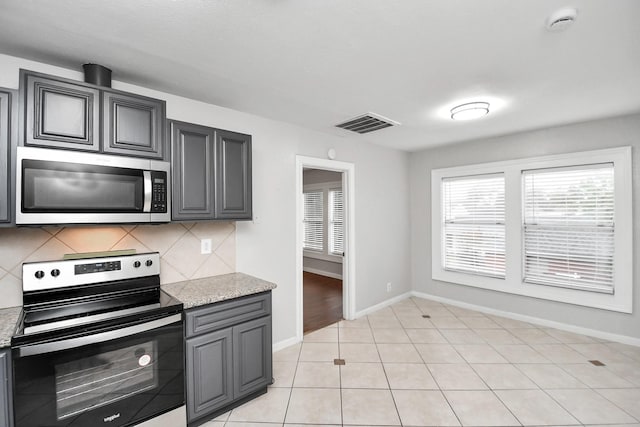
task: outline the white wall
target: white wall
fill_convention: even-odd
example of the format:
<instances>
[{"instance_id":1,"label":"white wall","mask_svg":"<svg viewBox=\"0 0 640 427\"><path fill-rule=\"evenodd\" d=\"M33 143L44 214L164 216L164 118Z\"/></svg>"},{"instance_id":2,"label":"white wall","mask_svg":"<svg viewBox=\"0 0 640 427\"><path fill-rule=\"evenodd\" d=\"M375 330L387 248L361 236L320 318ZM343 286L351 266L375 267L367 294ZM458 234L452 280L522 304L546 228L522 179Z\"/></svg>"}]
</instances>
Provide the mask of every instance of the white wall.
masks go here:
<instances>
[{"instance_id":1,"label":"white wall","mask_svg":"<svg viewBox=\"0 0 640 427\"><path fill-rule=\"evenodd\" d=\"M356 312L410 290L409 271L409 155L404 152L384 148L367 143L357 136L342 138L173 95L115 81L114 88L167 100L167 117L171 118L251 134L253 138L253 193L254 221L236 223L236 270L278 283L273 295L273 331L274 343L296 337L295 325L296 283L295 264L296 232L295 158L296 154L324 158L329 148L336 148L337 160L355 163L356 212ZM0 54L0 86L18 89L18 69L23 68L82 80L82 73ZM392 294L385 291L386 281L395 285ZM380 131L392 133L393 129Z\"/></svg>"},{"instance_id":2,"label":"white wall","mask_svg":"<svg viewBox=\"0 0 640 427\"><path fill-rule=\"evenodd\" d=\"M480 163L623 146L633 146L634 230L634 259L640 259L640 199L637 194L640 186L640 114L621 117L589 122L455 144L413 153L410 160L411 176L411 211L412 233L411 245L412 263L412 288L416 291L503 311L540 318L619 335L640 338L640 268L634 264L634 313L631 315L497 292L437 281L431 278L431 169Z\"/></svg>"}]
</instances>

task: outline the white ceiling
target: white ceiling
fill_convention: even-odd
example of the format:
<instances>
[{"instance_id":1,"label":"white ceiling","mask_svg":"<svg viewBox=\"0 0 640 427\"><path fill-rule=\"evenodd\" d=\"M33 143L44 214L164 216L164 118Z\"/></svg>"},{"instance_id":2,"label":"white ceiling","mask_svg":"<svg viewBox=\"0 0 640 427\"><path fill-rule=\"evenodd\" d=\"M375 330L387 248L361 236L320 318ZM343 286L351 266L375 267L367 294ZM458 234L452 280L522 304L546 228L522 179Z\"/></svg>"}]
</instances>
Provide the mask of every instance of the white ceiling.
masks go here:
<instances>
[{"instance_id":1,"label":"white ceiling","mask_svg":"<svg viewBox=\"0 0 640 427\"><path fill-rule=\"evenodd\" d=\"M0 0L0 52L79 70L82 63L95 62L113 69L113 78L340 135L356 135L332 126L369 110L403 123L399 126L357 137L374 143L410 151L446 143L640 111L640 0L631 0L277 0L55 0ZM450 106L472 99L490 100L495 108L489 116L474 122L454 122L446 117ZM578 20L566 32L550 33L543 27L550 13L567 6L579 8Z\"/></svg>"}]
</instances>

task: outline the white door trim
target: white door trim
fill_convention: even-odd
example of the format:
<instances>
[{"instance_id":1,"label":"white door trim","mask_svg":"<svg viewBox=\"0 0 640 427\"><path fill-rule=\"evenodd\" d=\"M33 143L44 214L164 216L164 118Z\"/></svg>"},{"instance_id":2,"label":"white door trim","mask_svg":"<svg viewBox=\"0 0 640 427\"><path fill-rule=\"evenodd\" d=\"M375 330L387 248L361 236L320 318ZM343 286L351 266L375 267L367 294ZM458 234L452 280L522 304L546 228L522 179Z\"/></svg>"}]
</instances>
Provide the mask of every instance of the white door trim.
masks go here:
<instances>
[{"instance_id":1,"label":"white door trim","mask_svg":"<svg viewBox=\"0 0 640 427\"><path fill-rule=\"evenodd\" d=\"M296 155L296 302L296 334L299 341L303 340L303 284L302 280L303 264L303 168L314 168L343 172L342 184L346 214L345 219L345 255L343 261L343 317L350 320L355 318L355 290L356 286L355 269L355 167L353 163Z\"/></svg>"}]
</instances>

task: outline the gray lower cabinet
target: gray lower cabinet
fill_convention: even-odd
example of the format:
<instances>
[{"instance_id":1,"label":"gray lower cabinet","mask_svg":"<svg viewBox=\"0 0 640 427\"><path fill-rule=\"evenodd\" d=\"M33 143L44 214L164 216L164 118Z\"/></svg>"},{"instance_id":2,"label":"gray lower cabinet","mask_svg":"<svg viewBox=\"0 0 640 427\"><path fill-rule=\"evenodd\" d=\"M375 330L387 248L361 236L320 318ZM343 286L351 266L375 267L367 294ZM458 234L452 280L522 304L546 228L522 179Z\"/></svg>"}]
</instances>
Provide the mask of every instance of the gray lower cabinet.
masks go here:
<instances>
[{"instance_id":1,"label":"gray lower cabinet","mask_svg":"<svg viewBox=\"0 0 640 427\"><path fill-rule=\"evenodd\" d=\"M211 333L187 340L186 347L186 371L189 419L197 418L202 414L206 414L233 401L233 390L232 329L228 329Z\"/></svg>"},{"instance_id":2,"label":"gray lower cabinet","mask_svg":"<svg viewBox=\"0 0 640 427\"><path fill-rule=\"evenodd\" d=\"M11 352L8 350L0 350L0 426L4 426L9 427L13 426L13 416L12 393L11 366Z\"/></svg>"},{"instance_id":3,"label":"gray lower cabinet","mask_svg":"<svg viewBox=\"0 0 640 427\"><path fill-rule=\"evenodd\" d=\"M172 174L172 220L196 221L207 220L244 220L252 218L252 188L251 135L242 134L179 121L170 121Z\"/></svg>"},{"instance_id":4,"label":"gray lower cabinet","mask_svg":"<svg viewBox=\"0 0 640 427\"><path fill-rule=\"evenodd\" d=\"M233 369L234 399L238 399L252 393L270 383L272 379L271 324L271 315L267 318L262 318L242 324L233 328L232 332L233 338L233 344L234 364Z\"/></svg>"},{"instance_id":5,"label":"gray lower cabinet","mask_svg":"<svg viewBox=\"0 0 640 427\"><path fill-rule=\"evenodd\" d=\"M13 194L15 190L13 185L14 179L14 165L16 137L15 115L16 109L16 92L12 90L0 88L0 226L12 225L14 200Z\"/></svg>"},{"instance_id":6,"label":"gray lower cabinet","mask_svg":"<svg viewBox=\"0 0 640 427\"><path fill-rule=\"evenodd\" d=\"M272 381L272 342L271 291L186 310L186 385L187 417L189 423L200 423L245 401L255 395L263 393Z\"/></svg>"}]
</instances>

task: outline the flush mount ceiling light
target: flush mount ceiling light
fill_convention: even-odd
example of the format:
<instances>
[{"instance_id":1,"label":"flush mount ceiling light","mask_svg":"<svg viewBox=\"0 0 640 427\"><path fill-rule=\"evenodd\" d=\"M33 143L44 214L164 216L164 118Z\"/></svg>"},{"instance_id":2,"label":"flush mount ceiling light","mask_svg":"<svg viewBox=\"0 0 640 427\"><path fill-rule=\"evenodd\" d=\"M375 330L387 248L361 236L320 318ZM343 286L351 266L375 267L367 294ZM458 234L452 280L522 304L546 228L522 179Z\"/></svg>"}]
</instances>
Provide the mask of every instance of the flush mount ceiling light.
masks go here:
<instances>
[{"instance_id":1,"label":"flush mount ceiling light","mask_svg":"<svg viewBox=\"0 0 640 427\"><path fill-rule=\"evenodd\" d=\"M450 110L451 115L451 119L456 120L471 120L480 118L488 114L490 105L488 102L472 102L459 105L455 107Z\"/></svg>"},{"instance_id":2,"label":"flush mount ceiling light","mask_svg":"<svg viewBox=\"0 0 640 427\"><path fill-rule=\"evenodd\" d=\"M571 26L576 19L578 13L577 9L571 8L565 8L557 11L552 14L547 20L546 27L548 31L553 32L557 32L566 30L570 26Z\"/></svg>"}]
</instances>

